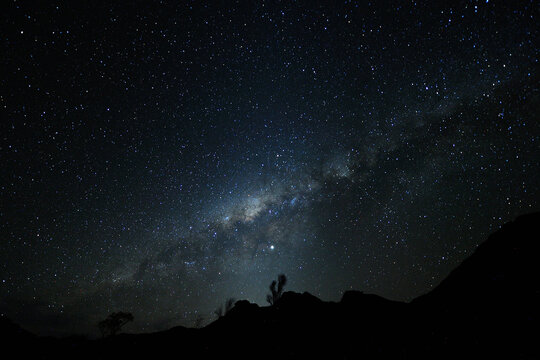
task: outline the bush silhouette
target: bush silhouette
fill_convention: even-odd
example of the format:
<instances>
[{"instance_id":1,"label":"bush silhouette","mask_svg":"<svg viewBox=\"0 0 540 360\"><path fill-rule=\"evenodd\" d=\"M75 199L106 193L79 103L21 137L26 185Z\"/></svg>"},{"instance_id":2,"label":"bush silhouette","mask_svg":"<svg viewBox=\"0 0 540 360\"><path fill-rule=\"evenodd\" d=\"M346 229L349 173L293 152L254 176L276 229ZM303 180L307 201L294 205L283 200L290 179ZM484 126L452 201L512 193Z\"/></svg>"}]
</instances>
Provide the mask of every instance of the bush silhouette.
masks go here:
<instances>
[{"instance_id":1,"label":"bush silhouette","mask_svg":"<svg viewBox=\"0 0 540 360\"><path fill-rule=\"evenodd\" d=\"M103 337L112 336L116 335L126 323L134 320L134 316L130 313L124 312L116 312L109 315L106 319L99 322L98 326Z\"/></svg>"},{"instance_id":2,"label":"bush silhouette","mask_svg":"<svg viewBox=\"0 0 540 360\"><path fill-rule=\"evenodd\" d=\"M276 283L275 279L271 284L269 288L271 292L272 293L267 295L267 301L270 305L274 305L279 299L282 295L284 286L286 285L287 279L285 275L284 274L280 274L279 276L278 274L278 280ZM277 288L276 290L276 286L277 284Z\"/></svg>"},{"instance_id":3,"label":"bush silhouette","mask_svg":"<svg viewBox=\"0 0 540 360\"><path fill-rule=\"evenodd\" d=\"M226 315L233 307L236 300L237 299L232 298L228 298L225 304L225 306L221 306L217 308L214 312L215 315L219 318L220 318Z\"/></svg>"}]
</instances>

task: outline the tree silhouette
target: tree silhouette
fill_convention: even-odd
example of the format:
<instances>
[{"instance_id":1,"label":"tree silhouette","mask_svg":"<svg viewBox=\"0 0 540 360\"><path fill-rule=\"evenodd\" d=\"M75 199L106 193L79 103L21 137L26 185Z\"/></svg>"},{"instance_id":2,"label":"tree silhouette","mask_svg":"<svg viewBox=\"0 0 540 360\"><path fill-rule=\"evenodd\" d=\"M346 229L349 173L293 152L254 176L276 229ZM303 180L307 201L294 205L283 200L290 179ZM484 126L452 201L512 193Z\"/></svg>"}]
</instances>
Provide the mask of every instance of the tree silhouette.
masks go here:
<instances>
[{"instance_id":1,"label":"tree silhouette","mask_svg":"<svg viewBox=\"0 0 540 360\"><path fill-rule=\"evenodd\" d=\"M116 312L109 315L106 319L99 322L98 326L103 337L116 335L126 323L134 320L134 316L130 313L124 312Z\"/></svg>"},{"instance_id":2,"label":"tree silhouette","mask_svg":"<svg viewBox=\"0 0 540 360\"><path fill-rule=\"evenodd\" d=\"M214 312L215 315L219 318L220 318L226 315L233 307L235 303L236 299L234 298L228 298L226 302L224 307L223 305L218 307Z\"/></svg>"},{"instance_id":3,"label":"tree silhouette","mask_svg":"<svg viewBox=\"0 0 540 360\"><path fill-rule=\"evenodd\" d=\"M267 301L270 305L274 305L279 299L282 295L284 286L286 285L287 279L285 275L284 274L280 274L279 276L278 274L278 280L276 283L275 279L271 284L269 288L271 292L272 293L267 295ZM276 286L277 284L277 288L276 290Z\"/></svg>"}]
</instances>

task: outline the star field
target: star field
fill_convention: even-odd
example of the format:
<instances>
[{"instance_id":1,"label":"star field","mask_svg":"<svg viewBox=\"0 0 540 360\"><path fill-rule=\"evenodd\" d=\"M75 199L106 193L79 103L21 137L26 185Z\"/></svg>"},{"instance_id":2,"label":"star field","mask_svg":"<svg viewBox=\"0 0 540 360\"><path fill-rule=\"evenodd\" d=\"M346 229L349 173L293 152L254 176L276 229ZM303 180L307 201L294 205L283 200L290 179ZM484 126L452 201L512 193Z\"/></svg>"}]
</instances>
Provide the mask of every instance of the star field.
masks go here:
<instances>
[{"instance_id":1,"label":"star field","mask_svg":"<svg viewBox=\"0 0 540 360\"><path fill-rule=\"evenodd\" d=\"M9 2L2 5L1 67L0 206L0 312L39 334L97 333L97 323L113 311L131 311L135 318L129 330L135 332L163 330L176 325L191 326L200 314L210 323L213 310L231 296L264 305L268 286L279 272L288 275L287 290L308 291L325 300L339 300L344 290L355 289L406 302L432 289L497 227L523 213L540 210L540 134L538 80L538 5L533 1L392 2L304 2L300 1L170 2Z\"/></svg>"}]
</instances>

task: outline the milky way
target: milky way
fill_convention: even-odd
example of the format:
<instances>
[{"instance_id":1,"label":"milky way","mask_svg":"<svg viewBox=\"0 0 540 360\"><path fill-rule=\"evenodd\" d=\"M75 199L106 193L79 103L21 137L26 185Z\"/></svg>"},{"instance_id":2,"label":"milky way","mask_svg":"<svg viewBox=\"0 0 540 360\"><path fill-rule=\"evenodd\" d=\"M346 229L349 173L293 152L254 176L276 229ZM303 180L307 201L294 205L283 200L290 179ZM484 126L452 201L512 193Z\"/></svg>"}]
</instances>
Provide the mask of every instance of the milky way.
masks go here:
<instances>
[{"instance_id":1,"label":"milky way","mask_svg":"<svg viewBox=\"0 0 540 360\"><path fill-rule=\"evenodd\" d=\"M344 291L352 288L406 302L432 289L496 228L520 214L539 210L540 136L538 81L538 8L536 2L450 2L446 5L397 2L392 5L350 1L329 4L304 2L149 3L141 2L32 4L13 0L2 7L1 107L0 312L39 334L97 334L97 322L113 311L131 311L136 319L128 329L135 332L163 330L176 325L192 326L200 315L206 324L214 319L212 312L229 297L265 304L268 285L281 272L288 276L287 290L308 291L325 300L339 300Z\"/></svg>"}]
</instances>

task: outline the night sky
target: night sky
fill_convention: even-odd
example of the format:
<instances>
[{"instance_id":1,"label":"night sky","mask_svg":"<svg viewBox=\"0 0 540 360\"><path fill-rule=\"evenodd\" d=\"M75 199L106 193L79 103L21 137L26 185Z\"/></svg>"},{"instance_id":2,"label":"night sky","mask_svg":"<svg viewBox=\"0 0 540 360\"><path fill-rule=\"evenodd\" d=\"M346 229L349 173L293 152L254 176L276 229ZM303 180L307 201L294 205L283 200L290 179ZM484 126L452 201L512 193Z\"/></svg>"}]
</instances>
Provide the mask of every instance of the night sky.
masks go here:
<instances>
[{"instance_id":1,"label":"night sky","mask_svg":"<svg viewBox=\"0 0 540 360\"><path fill-rule=\"evenodd\" d=\"M540 210L539 4L534 1L483 1L434 2L334 1L214 1L210 2L88 1L4 1L0 7L1 46L0 73L0 313L38 334L97 334L97 323L113 311L131 311L136 319L125 330L135 332L163 330L176 325L192 326L200 314L210 323L213 311L230 296L264 305L269 284L280 272L288 276L287 290L307 291L325 300L338 301L345 290L354 289L406 302L432 289L498 227L521 214Z\"/></svg>"}]
</instances>

